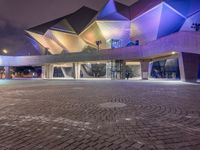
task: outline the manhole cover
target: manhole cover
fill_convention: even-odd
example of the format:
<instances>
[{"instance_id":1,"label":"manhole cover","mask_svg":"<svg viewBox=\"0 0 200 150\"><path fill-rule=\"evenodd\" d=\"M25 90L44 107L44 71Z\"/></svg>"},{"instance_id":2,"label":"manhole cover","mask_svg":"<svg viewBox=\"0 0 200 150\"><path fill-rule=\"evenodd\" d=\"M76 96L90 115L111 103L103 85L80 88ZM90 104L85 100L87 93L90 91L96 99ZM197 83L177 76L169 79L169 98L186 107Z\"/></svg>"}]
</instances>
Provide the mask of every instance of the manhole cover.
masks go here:
<instances>
[{"instance_id":1,"label":"manhole cover","mask_svg":"<svg viewBox=\"0 0 200 150\"><path fill-rule=\"evenodd\" d=\"M84 88L80 87L75 87L71 89L75 90L82 90Z\"/></svg>"},{"instance_id":2,"label":"manhole cover","mask_svg":"<svg viewBox=\"0 0 200 150\"><path fill-rule=\"evenodd\" d=\"M104 103L100 104L100 107L107 108L119 108L124 107L127 105L123 103L107 102L109 103Z\"/></svg>"}]
</instances>

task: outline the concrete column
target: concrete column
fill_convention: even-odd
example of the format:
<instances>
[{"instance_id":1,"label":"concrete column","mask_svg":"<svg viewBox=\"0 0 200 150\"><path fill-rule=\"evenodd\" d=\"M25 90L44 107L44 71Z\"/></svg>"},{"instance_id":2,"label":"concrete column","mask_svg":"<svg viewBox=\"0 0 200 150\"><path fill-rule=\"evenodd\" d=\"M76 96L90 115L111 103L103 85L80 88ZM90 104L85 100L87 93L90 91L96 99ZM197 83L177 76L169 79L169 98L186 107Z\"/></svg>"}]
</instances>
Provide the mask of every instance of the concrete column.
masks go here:
<instances>
[{"instance_id":1,"label":"concrete column","mask_svg":"<svg viewBox=\"0 0 200 150\"><path fill-rule=\"evenodd\" d=\"M200 55L196 54L188 53L180 53L179 56L179 66L181 78L182 81L187 82L194 82L194 81L196 82L198 78L198 72L200 61Z\"/></svg>"},{"instance_id":2,"label":"concrete column","mask_svg":"<svg viewBox=\"0 0 200 150\"><path fill-rule=\"evenodd\" d=\"M149 74L149 62L147 61L142 61L141 64L141 76L142 80L148 80Z\"/></svg>"},{"instance_id":3,"label":"concrete column","mask_svg":"<svg viewBox=\"0 0 200 150\"><path fill-rule=\"evenodd\" d=\"M120 71L121 69L120 75L120 79L125 79L126 65L126 61L122 60L120 63Z\"/></svg>"},{"instance_id":4,"label":"concrete column","mask_svg":"<svg viewBox=\"0 0 200 150\"><path fill-rule=\"evenodd\" d=\"M81 68L80 63L76 62L74 63L73 64L73 69L74 79L80 79L80 70Z\"/></svg>"},{"instance_id":5,"label":"concrete column","mask_svg":"<svg viewBox=\"0 0 200 150\"><path fill-rule=\"evenodd\" d=\"M53 77L54 69L53 65L49 64L51 65L48 65L48 67L47 74L49 79L52 79Z\"/></svg>"},{"instance_id":6,"label":"concrete column","mask_svg":"<svg viewBox=\"0 0 200 150\"><path fill-rule=\"evenodd\" d=\"M106 78L111 78L111 68L112 70L111 66L111 62L106 62Z\"/></svg>"},{"instance_id":7,"label":"concrete column","mask_svg":"<svg viewBox=\"0 0 200 150\"><path fill-rule=\"evenodd\" d=\"M42 73L41 78L44 79L46 78L45 73L45 66L42 66Z\"/></svg>"},{"instance_id":8,"label":"concrete column","mask_svg":"<svg viewBox=\"0 0 200 150\"><path fill-rule=\"evenodd\" d=\"M42 66L42 78L45 79L49 79L53 78L53 72L54 70L53 65L49 64Z\"/></svg>"},{"instance_id":9,"label":"concrete column","mask_svg":"<svg viewBox=\"0 0 200 150\"><path fill-rule=\"evenodd\" d=\"M4 67L5 71L5 79L11 79L11 75L10 68L11 67L8 66Z\"/></svg>"}]
</instances>

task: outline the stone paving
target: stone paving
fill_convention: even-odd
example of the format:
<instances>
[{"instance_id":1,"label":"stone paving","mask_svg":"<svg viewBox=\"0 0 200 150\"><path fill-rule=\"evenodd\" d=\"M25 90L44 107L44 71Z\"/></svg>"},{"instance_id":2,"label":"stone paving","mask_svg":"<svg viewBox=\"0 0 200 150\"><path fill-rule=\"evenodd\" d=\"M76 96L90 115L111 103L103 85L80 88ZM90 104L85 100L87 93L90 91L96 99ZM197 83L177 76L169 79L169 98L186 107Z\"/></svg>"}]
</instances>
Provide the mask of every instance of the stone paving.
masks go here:
<instances>
[{"instance_id":1,"label":"stone paving","mask_svg":"<svg viewBox=\"0 0 200 150\"><path fill-rule=\"evenodd\" d=\"M171 150L175 149L186 150L200 150L200 85L177 82L163 82L141 81L58 81L37 80L33 81L0 81L0 113L0 150L134 150L138 149L145 150Z\"/></svg>"}]
</instances>

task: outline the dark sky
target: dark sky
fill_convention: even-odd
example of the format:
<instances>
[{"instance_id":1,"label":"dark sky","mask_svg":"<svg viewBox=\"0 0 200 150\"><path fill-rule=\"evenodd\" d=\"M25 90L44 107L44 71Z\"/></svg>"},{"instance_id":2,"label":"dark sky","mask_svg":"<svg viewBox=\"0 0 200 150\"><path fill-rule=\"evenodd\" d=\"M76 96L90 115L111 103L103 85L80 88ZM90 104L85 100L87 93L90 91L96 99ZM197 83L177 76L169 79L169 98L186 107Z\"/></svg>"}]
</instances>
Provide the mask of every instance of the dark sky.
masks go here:
<instances>
[{"instance_id":1,"label":"dark sky","mask_svg":"<svg viewBox=\"0 0 200 150\"><path fill-rule=\"evenodd\" d=\"M0 0L0 50L4 49L4 48L8 49L10 55L27 55L30 51L32 55L33 54L37 54L37 52L32 46L24 35L24 29L55 19L73 12L84 5L94 9L98 10L105 4L107 0ZM117 0L120 2L129 5L133 3L138 0Z\"/></svg>"}]
</instances>

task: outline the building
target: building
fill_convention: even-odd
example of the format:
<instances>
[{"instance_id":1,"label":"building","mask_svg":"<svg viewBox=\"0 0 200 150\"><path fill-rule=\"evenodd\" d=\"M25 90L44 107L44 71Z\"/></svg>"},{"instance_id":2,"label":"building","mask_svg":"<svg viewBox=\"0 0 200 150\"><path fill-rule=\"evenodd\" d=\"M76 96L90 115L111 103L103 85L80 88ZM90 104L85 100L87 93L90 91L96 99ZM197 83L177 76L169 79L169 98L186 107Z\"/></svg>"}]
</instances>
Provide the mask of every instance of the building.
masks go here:
<instances>
[{"instance_id":1,"label":"building","mask_svg":"<svg viewBox=\"0 0 200 150\"><path fill-rule=\"evenodd\" d=\"M39 56L8 57L4 56L0 56L0 66L5 66L6 77L9 77L9 66L42 66L43 78L73 78L77 79L84 78L99 78L124 79L126 72L129 72L131 78L140 78L144 79L153 78L181 79L183 81L196 81L199 75L200 55L200 0L140 0L132 5L127 6L113 0L109 0L105 6L99 11L94 10L85 6L71 14L37 26L26 30L27 36L36 49L42 54Z\"/></svg>"}]
</instances>

